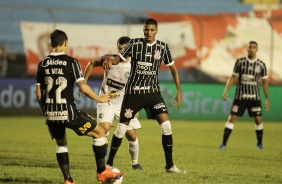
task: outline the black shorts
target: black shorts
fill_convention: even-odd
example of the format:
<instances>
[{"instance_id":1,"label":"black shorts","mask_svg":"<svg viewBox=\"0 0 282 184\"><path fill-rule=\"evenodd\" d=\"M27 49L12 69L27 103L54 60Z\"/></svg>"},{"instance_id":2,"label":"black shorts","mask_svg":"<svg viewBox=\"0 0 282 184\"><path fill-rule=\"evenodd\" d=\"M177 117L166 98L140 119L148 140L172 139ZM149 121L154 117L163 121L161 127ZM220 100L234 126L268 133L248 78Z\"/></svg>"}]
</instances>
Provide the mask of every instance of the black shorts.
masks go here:
<instances>
[{"instance_id":1,"label":"black shorts","mask_svg":"<svg viewBox=\"0 0 282 184\"><path fill-rule=\"evenodd\" d=\"M81 136L85 135L94 129L97 125L97 123L94 118L87 114L87 113L79 111L78 110L75 114L75 116L74 120L68 122L62 123L63 122L46 121L47 126L48 124L50 134L53 140L54 139L61 139L64 137L66 128L69 128L76 132L77 134Z\"/></svg>"},{"instance_id":2,"label":"black shorts","mask_svg":"<svg viewBox=\"0 0 282 184\"><path fill-rule=\"evenodd\" d=\"M130 121L130 119L134 118L135 114L144 108L146 112L148 120L149 119L155 119L156 115L164 113L168 115L168 111L165 103L160 93L151 93L149 94L125 94L122 105L120 115L120 122L126 122Z\"/></svg>"},{"instance_id":3,"label":"black shorts","mask_svg":"<svg viewBox=\"0 0 282 184\"><path fill-rule=\"evenodd\" d=\"M249 117L262 116L261 100L251 100L247 99L249 100L234 100L231 110L231 114L233 115L240 116L240 117L244 115L245 110L248 109L248 111Z\"/></svg>"}]
</instances>

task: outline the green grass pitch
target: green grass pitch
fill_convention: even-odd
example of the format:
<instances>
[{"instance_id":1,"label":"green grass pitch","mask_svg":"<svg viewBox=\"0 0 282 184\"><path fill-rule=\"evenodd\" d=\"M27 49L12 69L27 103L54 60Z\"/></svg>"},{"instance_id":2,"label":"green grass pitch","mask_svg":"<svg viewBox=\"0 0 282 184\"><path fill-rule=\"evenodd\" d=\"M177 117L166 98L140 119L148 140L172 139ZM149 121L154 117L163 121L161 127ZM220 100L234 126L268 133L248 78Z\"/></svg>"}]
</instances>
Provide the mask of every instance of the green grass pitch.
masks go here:
<instances>
[{"instance_id":1,"label":"green grass pitch","mask_svg":"<svg viewBox=\"0 0 282 184\"><path fill-rule=\"evenodd\" d=\"M165 167L164 155L161 144L161 131L156 121L143 119L141 122L143 128L137 131L140 145L140 151L139 162L145 170L139 171L131 170L130 157L128 151L127 140L124 138L115 160L114 166L124 172L124 177L123 184L204 184L233 184L282 183L282 124L278 122L264 122L264 150L260 151L256 149L256 138L254 128L254 123L250 121L242 121L238 120L230 137L226 150L219 150L218 147L221 142L225 121L209 121L205 122L184 120L171 120L172 124L174 145L173 152L174 161L178 168L187 170L188 174L184 175L170 174L165 172L164 165ZM63 184L63 178L55 157L55 151L56 147L55 142L51 140L43 117L0 117L0 184L10 183L19 184L25 183L44 184ZM91 138L87 137L80 137L70 130L67 130L70 160L71 174L78 184L92 184L97 183L95 167L96 167L91 145ZM114 131L112 128L110 137Z\"/></svg>"}]
</instances>

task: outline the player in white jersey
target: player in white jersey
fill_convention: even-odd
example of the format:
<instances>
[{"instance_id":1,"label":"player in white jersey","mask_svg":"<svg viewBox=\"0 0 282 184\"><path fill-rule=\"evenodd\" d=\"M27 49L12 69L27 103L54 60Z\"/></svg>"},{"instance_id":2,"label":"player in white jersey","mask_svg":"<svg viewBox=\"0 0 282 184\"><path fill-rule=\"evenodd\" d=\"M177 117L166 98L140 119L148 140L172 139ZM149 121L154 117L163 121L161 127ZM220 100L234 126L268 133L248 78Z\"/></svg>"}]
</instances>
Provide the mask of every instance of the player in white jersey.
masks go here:
<instances>
[{"instance_id":1,"label":"player in white jersey","mask_svg":"<svg viewBox=\"0 0 282 184\"><path fill-rule=\"evenodd\" d=\"M128 57L126 61L117 65L112 66L110 70L105 71L102 84L100 90L99 95L103 95L110 92L110 103L97 103L97 122L103 126L107 131L106 137L108 137L110 128L112 127L112 123L115 118L119 121L120 115L120 111L125 91L125 86L128 80L131 68L130 57ZM128 140L129 148L129 152L131 156L132 168L136 170L142 170L141 166L138 162L139 150L139 146L138 139L136 135L136 130L142 127L137 117L136 117L130 121L126 135ZM86 68L85 73L85 79L87 80L92 72L93 68L97 66L102 66L103 60L107 57L112 57L112 55L106 55L90 62ZM119 53L126 45L130 41L130 37L123 36L118 39L117 44ZM108 165L113 166L113 162L115 155L110 153L107 163Z\"/></svg>"}]
</instances>

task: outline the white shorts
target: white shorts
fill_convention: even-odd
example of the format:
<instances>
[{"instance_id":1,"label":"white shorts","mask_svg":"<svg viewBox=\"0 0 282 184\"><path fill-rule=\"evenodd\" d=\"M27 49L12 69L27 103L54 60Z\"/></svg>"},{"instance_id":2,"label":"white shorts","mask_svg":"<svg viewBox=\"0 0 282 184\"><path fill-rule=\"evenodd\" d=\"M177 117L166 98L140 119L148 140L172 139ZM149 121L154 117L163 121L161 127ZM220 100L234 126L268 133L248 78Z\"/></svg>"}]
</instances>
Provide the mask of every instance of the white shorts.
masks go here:
<instances>
[{"instance_id":1,"label":"white shorts","mask_svg":"<svg viewBox=\"0 0 282 184\"><path fill-rule=\"evenodd\" d=\"M120 107L115 106L111 104L110 105L107 103L98 103L97 106L97 121L98 123L105 122L113 123L113 122L115 118L119 121L120 113ZM138 119L136 117L130 121L128 126L128 130L136 129L140 129L141 127L141 125Z\"/></svg>"}]
</instances>

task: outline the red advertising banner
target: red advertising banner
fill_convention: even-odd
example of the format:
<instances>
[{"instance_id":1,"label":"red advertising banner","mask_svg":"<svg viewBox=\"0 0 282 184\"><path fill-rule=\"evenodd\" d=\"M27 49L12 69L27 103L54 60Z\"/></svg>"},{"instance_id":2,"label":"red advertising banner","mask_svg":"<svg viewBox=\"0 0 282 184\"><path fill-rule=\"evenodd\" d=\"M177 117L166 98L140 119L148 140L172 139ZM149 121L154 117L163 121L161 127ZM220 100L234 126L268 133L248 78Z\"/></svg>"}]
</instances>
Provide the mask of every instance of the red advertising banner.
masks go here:
<instances>
[{"instance_id":1,"label":"red advertising banner","mask_svg":"<svg viewBox=\"0 0 282 184\"><path fill-rule=\"evenodd\" d=\"M235 60L239 57L246 55L246 50L248 42L253 40L258 42L259 50L257 54L258 57L265 62L268 68L269 79L271 84L282 84L282 76L281 72L282 64L282 58L277 56L280 55L282 48L282 9L276 9L278 10L258 11L237 14L235 13L220 13L212 15L175 14L151 12L147 12L148 16L157 20L161 23L179 21L186 21L191 23L196 46L195 49L189 52L197 53L195 57L197 66L201 71L218 80L224 82L229 75L231 74Z\"/></svg>"}]
</instances>

